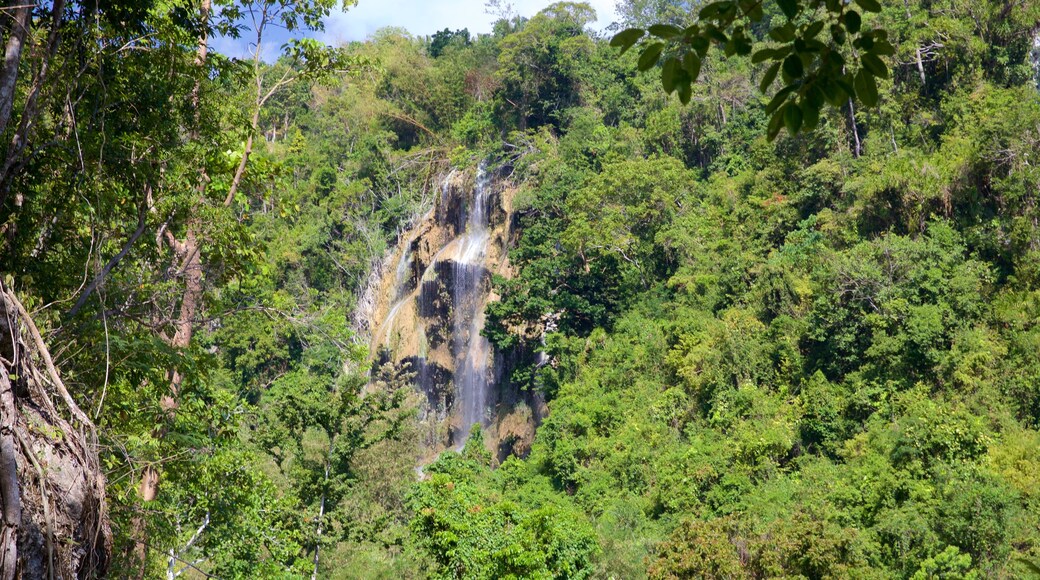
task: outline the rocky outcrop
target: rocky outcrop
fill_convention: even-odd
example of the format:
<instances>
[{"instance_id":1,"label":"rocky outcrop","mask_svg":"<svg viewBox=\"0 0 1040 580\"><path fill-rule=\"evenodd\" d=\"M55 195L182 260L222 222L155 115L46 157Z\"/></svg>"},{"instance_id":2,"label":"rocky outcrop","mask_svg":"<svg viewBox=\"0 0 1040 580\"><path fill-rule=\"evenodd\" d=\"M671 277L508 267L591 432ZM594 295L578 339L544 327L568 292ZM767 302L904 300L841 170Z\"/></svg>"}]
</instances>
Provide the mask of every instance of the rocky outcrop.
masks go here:
<instances>
[{"instance_id":1,"label":"rocky outcrop","mask_svg":"<svg viewBox=\"0 0 1040 580\"><path fill-rule=\"evenodd\" d=\"M106 575L111 556L112 538L105 501L105 481L98 461L94 426L69 395L31 318L14 295L0 289L0 499L2 503L3 527L0 533L0 580L19 578L93 578Z\"/></svg>"},{"instance_id":2,"label":"rocky outcrop","mask_svg":"<svg viewBox=\"0 0 1040 580\"><path fill-rule=\"evenodd\" d=\"M507 277L511 274L507 256L514 190L503 172L479 170L455 171L445 177L434 206L414 228L404 234L391 260L384 266L369 326L372 330L371 349L377 367L389 362L408 366L415 375L415 384L426 395L424 447L431 453L463 444L473 422L482 424L485 441L500 456L526 452L530 445L539 404L529 394L515 392L503 379L503 369L510 353L495 353L481 333L487 301L495 299L490 285L493 274Z\"/></svg>"}]
</instances>

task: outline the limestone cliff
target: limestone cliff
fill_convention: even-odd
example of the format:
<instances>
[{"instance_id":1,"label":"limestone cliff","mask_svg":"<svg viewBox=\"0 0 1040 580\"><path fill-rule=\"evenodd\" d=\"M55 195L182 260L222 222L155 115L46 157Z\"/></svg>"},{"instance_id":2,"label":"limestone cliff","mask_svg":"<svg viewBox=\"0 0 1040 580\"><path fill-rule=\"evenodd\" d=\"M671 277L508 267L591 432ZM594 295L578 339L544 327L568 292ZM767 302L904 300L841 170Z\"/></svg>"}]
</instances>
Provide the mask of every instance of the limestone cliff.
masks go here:
<instances>
[{"instance_id":1,"label":"limestone cliff","mask_svg":"<svg viewBox=\"0 0 1040 580\"><path fill-rule=\"evenodd\" d=\"M431 453L463 444L472 424L479 423L484 430L485 440L501 459L510 454L524 454L529 448L541 404L533 396L515 391L503 378L508 353L496 353L481 334L486 303L495 298L491 290L492 275L511 276L507 254L511 233L513 189L504 171L489 171L482 167L468 170L455 170L445 176L433 208L409 231L403 234L392 258L384 265L369 322L374 367L389 363L410 368L417 388L425 395L423 447Z\"/></svg>"}]
</instances>

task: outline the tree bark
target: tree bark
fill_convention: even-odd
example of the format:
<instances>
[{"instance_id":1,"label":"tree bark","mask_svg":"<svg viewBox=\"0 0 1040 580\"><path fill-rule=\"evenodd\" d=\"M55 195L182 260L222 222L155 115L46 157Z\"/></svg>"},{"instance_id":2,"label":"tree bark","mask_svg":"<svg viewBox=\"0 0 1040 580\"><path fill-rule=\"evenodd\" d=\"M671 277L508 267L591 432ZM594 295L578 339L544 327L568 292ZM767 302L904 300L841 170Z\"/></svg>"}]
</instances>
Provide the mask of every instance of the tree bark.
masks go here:
<instances>
[{"instance_id":1,"label":"tree bark","mask_svg":"<svg viewBox=\"0 0 1040 580\"><path fill-rule=\"evenodd\" d=\"M916 62L919 73L919 76L923 86L927 85L926 84L926 75L925 70L923 66L922 53L921 47L915 47L916 57Z\"/></svg>"},{"instance_id":2,"label":"tree bark","mask_svg":"<svg viewBox=\"0 0 1040 580\"><path fill-rule=\"evenodd\" d=\"M39 69L34 78L25 102L19 124L8 147L0 176L0 208L4 205L9 188L9 181L15 167L21 160L21 155L28 142L29 135L38 114L38 99L49 73L51 60L56 53L61 39L61 28L64 17L65 0L54 0L51 9L51 28L48 35L47 46L42 58Z\"/></svg>"},{"instance_id":3,"label":"tree bark","mask_svg":"<svg viewBox=\"0 0 1040 580\"><path fill-rule=\"evenodd\" d=\"M22 52L30 23L32 5L24 0L14 0L10 3L16 6L13 10L8 38L5 49L3 68L0 72L0 136L5 132L11 115Z\"/></svg>"},{"instance_id":4,"label":"tree bark","mask_svg":"<svg viewBox=\"0 0 1040 580\"><path fill-rule=\"evenodd\" d=\"M2 500L2 528L0 528L0 580L14 580L17 567L17 532L22 519L21 493L17 475L17 454L14 431L17 412L13 390L5 366L0 363L0 500Z\"/></svg>"}]
</instances>

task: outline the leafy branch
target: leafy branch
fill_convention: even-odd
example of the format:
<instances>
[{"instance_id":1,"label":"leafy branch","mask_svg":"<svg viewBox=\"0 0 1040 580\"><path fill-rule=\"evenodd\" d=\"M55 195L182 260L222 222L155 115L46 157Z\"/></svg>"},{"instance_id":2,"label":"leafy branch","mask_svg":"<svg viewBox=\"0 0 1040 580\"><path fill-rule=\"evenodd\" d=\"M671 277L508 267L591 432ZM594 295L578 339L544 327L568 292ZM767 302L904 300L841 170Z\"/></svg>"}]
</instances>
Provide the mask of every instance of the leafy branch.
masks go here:
<instances>
[{"instance_id":1,"label":"leafy branch","mask_svg":"<svg viewBox=\"0 0 1040 580\"><path fill-rule=\"evenodd\" d=\"M700 76L703 61L713 45L727 56L750 56L754 64L770 62L759 83L759 90L768 95L779 77L782 85L773 95L765 110L770 117L766 136L772 141L785 126L791 135L816 128L824 105L836 107L858 100L868 107L877 106L879 99L877 79L890 76L882 57L895 55L886 30L864 27L863 16L852 4L864 12L877 13L882 9L878 0L773 0L783 16L769 19L766 37L757 37L753 28L768 20L763 0L726 0L707 4L700 10L694 23L686 28L659 23L646 28L632 28L621 31L611 39L610 44L621 49L621 55L639 43L641 50L637 65L640 71L648 71L661 63L661 84L668 94L676 93L684 105L692 99L692 86Z\"/></svg>"}]
</instances>

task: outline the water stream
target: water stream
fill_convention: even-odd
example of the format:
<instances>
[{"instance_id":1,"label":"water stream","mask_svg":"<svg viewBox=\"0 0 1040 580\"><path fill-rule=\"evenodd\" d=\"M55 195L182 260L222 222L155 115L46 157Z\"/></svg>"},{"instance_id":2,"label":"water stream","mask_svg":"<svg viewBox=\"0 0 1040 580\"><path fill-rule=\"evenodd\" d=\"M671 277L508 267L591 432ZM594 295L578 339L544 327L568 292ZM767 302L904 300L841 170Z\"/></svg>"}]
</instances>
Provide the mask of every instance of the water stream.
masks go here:
<instances>
[{"instance_id":1,"label":"water stream","mask_svg":"<svg viewBox=\"0 0 1040 580\"><path fill-rule=\"evenodd\" d=\"M453 342L455 346L455 380L457 403L461 408L461 441L465 441L470 427L475 423L485 424L489 385L488 377L490 346L487 340L481 333L484 323L484 310L486 295L484 286L487 270L485 263L489 241L487 207L489 199L489 179L482 165L478 174L473 196L469 201L465 232L460 241L459 250L453 265Z\"/></svg>"},{"instance_id":2,"label":"water stream","mask_svg":"<svg viewBox=\"0 0 1040 580\"><path fill-rule=\"evenodd\" d=\"M460 421L452 441L461 448L468 436L470 427L476 422L486 427L491 387L490 368L491 346L481 334L488 291L488 252L492 237L489 228L492 180L482 164L479 168L474 186L462 201L461 215L456 213L457 222L445 212L433 212L425 219L439 219L435 225L443 231L459 232L454 238L445 241L430 259L430 263L413 278L413 244L422 241L418 234L411 234L398 252L393 272L393 285L387 292L391 307L373 336L373 347L379 349L407 348L394 342L395 336L410 336L413 340L407 341L416 352L393 352L396 361L414 356L417 386L426 394L442 393L451 381L453 392L450 412ZM441 194L442 207L449 208L457 179L454 172L445 179ZM430 358L440 343L448 350L439 350L435 364ZM434 372L434 366L451 372ZM439 343L429 344L438 336Z\"/></svg>"}]
</instances>

